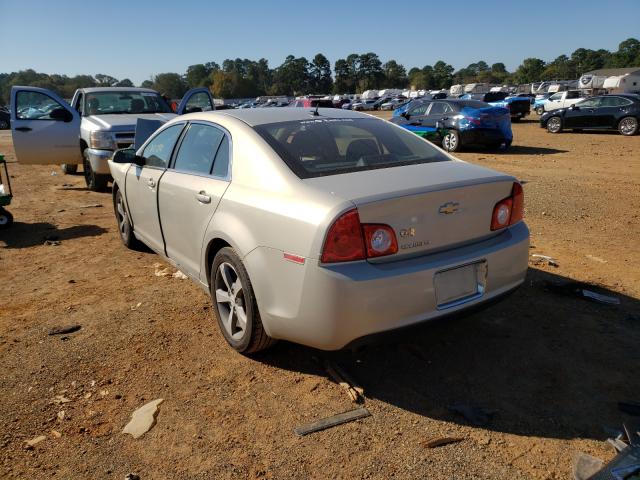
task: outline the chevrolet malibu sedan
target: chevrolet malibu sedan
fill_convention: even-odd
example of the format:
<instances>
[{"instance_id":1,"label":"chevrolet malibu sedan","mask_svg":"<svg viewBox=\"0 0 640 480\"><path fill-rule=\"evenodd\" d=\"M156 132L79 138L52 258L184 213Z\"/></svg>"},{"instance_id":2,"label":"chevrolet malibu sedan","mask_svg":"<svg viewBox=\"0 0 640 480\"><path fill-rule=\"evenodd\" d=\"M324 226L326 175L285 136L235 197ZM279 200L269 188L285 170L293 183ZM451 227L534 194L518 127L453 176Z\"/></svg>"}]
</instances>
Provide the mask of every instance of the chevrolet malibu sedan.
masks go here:
<instances>
[{"instance_id":1,"label":"chevrolet malibu sedan","mask_svg":"<svg viewBox=\"0 0 640 480\"><path fill-rule=\"evenodd\" d=\"M513 177L460 161L403 128L365 114L339 109L239 109L196 113L175 118L159 129L137 150L118 150L109 164L114 179L113 202L121 239L128 248L141 241L190 277L211 296L219 328L229 344L240 353L257 352L281 338L325 350L340 349L360 338L466 310L505 296L523 282L527 268L529 232L523 220L523 188Z\"/></svg>"}]
</instances>

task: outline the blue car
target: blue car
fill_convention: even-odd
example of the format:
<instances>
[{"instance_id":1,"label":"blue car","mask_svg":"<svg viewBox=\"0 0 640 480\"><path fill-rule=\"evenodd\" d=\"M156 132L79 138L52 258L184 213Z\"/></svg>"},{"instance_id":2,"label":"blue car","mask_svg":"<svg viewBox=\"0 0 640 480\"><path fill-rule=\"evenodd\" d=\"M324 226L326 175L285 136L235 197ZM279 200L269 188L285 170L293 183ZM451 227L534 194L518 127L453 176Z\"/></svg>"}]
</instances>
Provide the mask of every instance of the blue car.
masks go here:
<instances>
[{"instance_id":1,"label":"blue car","mask_svg":"<svg viewBox=\"0 0 640 480\"><path fill-rule=\"evenodd\" d=\"M394 116L390 121L432 141L441 143L442 147L449 151L457 151L466 145L483 145L493 149L500 148L503 144L506 149L511 145L513 138L510 115L510 109L494 106L475 100L452 99L448 98L440 100L423 100L411 102L407 110L398 116Z\"/></svg>"},{"instance_id":2,"label":"blue car","mask_svg":"<svg viewBox=\"0 0 640 480\"><path fill-rule=\"evenodd\" d=\"M531 109L531 105L529 97L510 96L507 92L490 92L485 94L467 94L462 96L461 99L472 100L478 100L489 104L496 107L507 108L510 112L510 117L513 122L517 122L529 114Z\"/></svg>"}]
</instances>

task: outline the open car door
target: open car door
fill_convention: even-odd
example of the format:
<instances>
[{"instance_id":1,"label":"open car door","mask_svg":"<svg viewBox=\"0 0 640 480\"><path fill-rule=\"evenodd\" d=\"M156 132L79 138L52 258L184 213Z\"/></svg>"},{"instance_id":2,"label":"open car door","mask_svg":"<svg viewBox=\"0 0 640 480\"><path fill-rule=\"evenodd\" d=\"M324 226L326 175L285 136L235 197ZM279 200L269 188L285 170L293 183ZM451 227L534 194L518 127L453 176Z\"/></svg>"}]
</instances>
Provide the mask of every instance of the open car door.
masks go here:
<instances>
[{"instance_id":1,"label":"open car door","mask_svg":"<svg viewBox=\"0 0 640 480\"><path fill-rule=\"evenodd\" d=\"M190 113L198 112L211 111L215 110L215 105L211 94L208 88L204 87L198 87L190 90L186 92L181 101L176 112L179 115Z\"/></svg>"},{"instance_id":2,"label":"open car door","mask_svg":"<svg viewBox=\"0 0 640 480\"><path fill-rule=\"evenodd\" d=\"M78 112L57 95L49 90L33 87L13 86L11 92L11 104L10 109L13 144L18 162L25 164L82 164L82 156L79 143L81 118Z\"/></svg>"}]
</instances>

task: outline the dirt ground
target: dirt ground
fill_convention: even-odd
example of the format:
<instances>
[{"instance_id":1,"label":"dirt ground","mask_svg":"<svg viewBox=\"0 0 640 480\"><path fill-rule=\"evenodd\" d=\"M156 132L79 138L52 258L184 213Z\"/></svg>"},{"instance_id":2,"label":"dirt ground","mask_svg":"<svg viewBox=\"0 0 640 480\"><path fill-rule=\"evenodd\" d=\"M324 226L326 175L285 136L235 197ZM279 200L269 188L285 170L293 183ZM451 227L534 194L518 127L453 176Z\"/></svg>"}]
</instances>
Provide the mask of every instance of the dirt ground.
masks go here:
<instances>
[{"instance_id":1,"label":"dirt ground","mask_svg":"<svg viewBox=\"0 0 640 480\"><path fill-rule=\"evenodd\" d=\"M546 134L533 119L514 126L514 145L508 152L466 151L459 158L513 174L524 183L527 222L531 230L531 252L555 257L558 267L532 262L525 285L502 303L464 318L434 323L358 350L328 354L284 342L259 355L244 358L227 347L214 321L208 297L189 280L155 276L156 254L128 251L119 241L109 194L85 191L82 175L64 176L58 167L9 165L15 197L10 209L17 223L0 236L0 478L122 479L131 472L143 479L547 479L570 479L573 456L580 451L608 460L615 454L605 443L608 428L618 429L628 417L617 409L618 400L640 400L640 136L629 138L607 133ZM370 417L300 438L294 434L293 427L354 408L345 392L327 376L320 362L326 359L337 362L363 385ZM621 300L619 306L607 306L547 291L545 281L584 281ZM138 440L120 433L135 409L156 398L163 398L155 428ZM485 425L476 427L447 407L456 403L477 405L495 412ZM439 436L462 437L459 443L428 449L424 442ZM0 151L14 162L10 133L0 131ZM81 330L65 335L47 335L51 327L80 324ZM24 442L42 435L47 438L28 450ZM59 241L60 245L44 245L46 239Z\"/></svg>"}]
</instances>

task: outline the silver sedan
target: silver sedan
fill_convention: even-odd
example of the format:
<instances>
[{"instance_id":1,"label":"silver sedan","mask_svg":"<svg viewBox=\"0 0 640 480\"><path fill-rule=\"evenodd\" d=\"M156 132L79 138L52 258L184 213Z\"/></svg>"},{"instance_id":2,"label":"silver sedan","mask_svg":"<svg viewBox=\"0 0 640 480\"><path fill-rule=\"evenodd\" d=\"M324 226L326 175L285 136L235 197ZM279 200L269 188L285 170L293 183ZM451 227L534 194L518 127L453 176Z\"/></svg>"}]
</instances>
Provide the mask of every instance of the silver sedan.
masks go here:
<instances>
[{"instance_id":1,"label":"silver sedan","mask_svg":"<svg viewBox=\"0 0 640 480\"><path fill-rule=\"evenodd\" d=\"M454 313L504 296L523 282L527 268L529 233L523 220L523 188L513 177L461 161L404 129L365 114L335 109L257 109L194 113L173 119L155 132L138 150L119 150L110 162L115 212L122 241L130 248L140 241L171 262L211 295L219 328L230 345L239 352L256 352L280 338L326 350L340 349L358 339Z\"/></svg>"}]
</instances>

